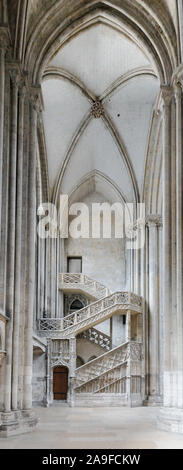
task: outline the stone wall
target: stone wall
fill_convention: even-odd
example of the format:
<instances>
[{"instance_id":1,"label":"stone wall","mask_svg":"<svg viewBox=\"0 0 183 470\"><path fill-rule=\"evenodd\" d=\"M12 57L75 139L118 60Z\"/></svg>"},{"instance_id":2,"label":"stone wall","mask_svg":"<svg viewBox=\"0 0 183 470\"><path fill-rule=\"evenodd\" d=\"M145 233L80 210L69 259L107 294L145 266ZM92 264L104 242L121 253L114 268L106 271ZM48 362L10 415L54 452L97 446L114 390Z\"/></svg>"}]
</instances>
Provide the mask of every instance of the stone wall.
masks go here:
<instances>
[{"instance_id":1,"label":"stone wall","mask_svg":"<svg viewBox=\"0 0 183 470\"><path fill-rule=\"evenodd\" d=\"M45 404L46 396L46 357L45 353L41 354L37 353L37 350L33 355L33 375L32 380L33 400L33 405L43 405Z\"/></svg>"}]
</instances>

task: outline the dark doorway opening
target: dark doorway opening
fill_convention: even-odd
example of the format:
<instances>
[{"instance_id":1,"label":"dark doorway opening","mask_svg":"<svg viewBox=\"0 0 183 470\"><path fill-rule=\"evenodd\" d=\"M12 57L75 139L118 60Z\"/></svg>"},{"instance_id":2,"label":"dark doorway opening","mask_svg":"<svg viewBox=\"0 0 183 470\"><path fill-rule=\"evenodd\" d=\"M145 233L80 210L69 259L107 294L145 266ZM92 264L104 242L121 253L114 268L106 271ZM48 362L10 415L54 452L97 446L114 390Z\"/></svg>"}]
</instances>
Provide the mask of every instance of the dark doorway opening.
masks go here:
<instances>
[{"instance_id":1,"label":"dark doorway opening","mask_svg":"<svg viewBox=\"0 0 183 470\"><path fill-rule=\"evenodd\" d=\"M65 400L67 399L68 383L68 371L67 367L63 366L58 366L54 368L53 373L53 394L54 400Z\"/></svg>"}]
</instances>

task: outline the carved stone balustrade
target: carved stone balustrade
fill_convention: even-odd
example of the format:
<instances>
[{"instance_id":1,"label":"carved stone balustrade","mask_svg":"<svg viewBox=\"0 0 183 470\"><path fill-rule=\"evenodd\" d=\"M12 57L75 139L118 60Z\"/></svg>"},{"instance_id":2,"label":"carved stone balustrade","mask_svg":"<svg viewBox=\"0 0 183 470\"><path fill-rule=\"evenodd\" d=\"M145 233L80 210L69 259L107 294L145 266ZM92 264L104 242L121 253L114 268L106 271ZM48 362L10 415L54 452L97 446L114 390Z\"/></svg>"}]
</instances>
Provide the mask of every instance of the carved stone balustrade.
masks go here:
<instances>
[{"instance_id":1,"label":"carved stone balustrade","mask_svg":"<svg viewBox=\"0 0 183 470\"><path fill-rule=\"evenodd\" d=\"M40 336L54 337L62 339L74 336L106 320L116 314L119 315L123 315L129 311L133 314L142 314L142 301L141 297L129 292L117 292L93 303L61 319L40 319L38 327Z\"/></svg>"},{"instance_id":2,"label":"carved stone balustrade","mask_svg":"<svg viewBox=\"0 0 183 470\"><path fill-rule=\"evenodd\" d=\"M86 275L85 274L75 273L61 273L63 274L59 274L59 289L63 291L68 293L75 292L79 292L87 294L91 299L100 299L104 297L109 295L110 293L109 289L99 282L92 279Z\"/></svg>"}]
</instances>

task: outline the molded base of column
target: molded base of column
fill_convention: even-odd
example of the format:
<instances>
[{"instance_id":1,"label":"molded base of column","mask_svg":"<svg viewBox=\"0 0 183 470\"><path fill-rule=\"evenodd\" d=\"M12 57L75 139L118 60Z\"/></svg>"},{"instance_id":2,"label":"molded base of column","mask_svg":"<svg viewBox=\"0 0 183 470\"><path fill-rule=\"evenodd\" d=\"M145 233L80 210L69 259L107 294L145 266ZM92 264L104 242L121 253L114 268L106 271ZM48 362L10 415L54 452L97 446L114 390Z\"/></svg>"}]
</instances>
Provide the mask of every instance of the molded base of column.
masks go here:
<instances>
[{"instance_id":1,"label":"molded base of column","mask_svg":"<svg viewBox=\"0 0 183 470\"><path fill-rule=\"evenodd\" d=\"M158 407L163 405L163 398L161 396L157 395L150 395L144 400L143 405L146 406L151 406Z\"/></svg>"},{"instance_id":2,"label":"molded base of column","mask_svg":"<svg viewBox=\"0 0 183 470\"><path fill-rule=\"evenodd\" d=\"M33 431L36 427L38 423L39 419L38 418L33 410L19 410L17 411L5 412L1 412L0 415L0 437L8 437L25 433Z\"/></svg>"},{"instance_id":3,"label":"molded base of column","mask_svg":"<svg viewBox=\"0 0 183 470\"><path fill-rule=\"evenodd\" d=\"M157 423L158 429L159 429L171 432L179 433L183 433L183 409L165 407L160 409L157 419Z\"/></svg>"}]
</instances>

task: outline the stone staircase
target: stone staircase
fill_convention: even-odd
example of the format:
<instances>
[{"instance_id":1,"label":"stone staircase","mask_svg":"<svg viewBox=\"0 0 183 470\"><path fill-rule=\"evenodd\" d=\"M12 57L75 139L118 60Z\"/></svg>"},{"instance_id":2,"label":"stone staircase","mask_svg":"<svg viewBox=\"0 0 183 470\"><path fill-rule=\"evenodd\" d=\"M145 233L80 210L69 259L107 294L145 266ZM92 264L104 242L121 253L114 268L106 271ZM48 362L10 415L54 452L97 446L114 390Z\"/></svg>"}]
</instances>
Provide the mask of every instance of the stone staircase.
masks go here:
<instances>
[{"instance_id":1,"label":"stone staircase","mask_svg":"<svg viewBox=\"0 0 183 470\"><path fill-rule=\"evenodd\" d=\"M81 333L77 335L77 339L85 339L107 351L108 351L111 349L112 345L112 338L104 333L94 328L89 328L89 329L84 331Z\"/></svg>"},{"instance_id":2,"label":"stone staircase","mask_svg":"<svg viewBox=\"0 0 183 470\"><path fill-rule=\"evenodd\" d=\"M86 275L85 274L75 273L60 273L59 276L58 283L60 291L61 290L65 293L70 293L77 292L86 294L88 297L95 300L100 299L109 295L110 293L109 289L99 282L92 279Z\"/></svg>"},{"instance_id":3,"label":"stone staircase","mask_svg":"<svg viewBox=\"0 0 183 470\"><path fill-rule=\"evenodd\" d=\"M140 296L127 292L117 292L90 304L84 308L70 314L63 318L54 318L40 319L38 327L40 336L54 337L62 339L72 337L106 320L116 314L119 315L124 315L130 310L131 314L142 314L142 301Z\"/></svg>"},{"instance_id":4,"label":"stone staircase","mask_svg":"<svg viewBox=\"0 0 183 470\"><path fill-rule=\"evenodd\" d=\"M142 367L142 343L132 342L127 342L115 348L84 365L76 369L76 373L74 389L75 394L74 399L75 405L80 406L97 405L126 405L130 402L131 405L136 406L142 404L142 384L143 380Z\"/></svg>"},{"instance_id":5,"label":"stone staircase","mask_svg":"<svg viewBox=\"0 0 183 470\"><path fill-rule=\"evenodd\" d=\"M70 314L63 318L48 318L40 319L38 325L39 335L55 341L70 341L75 337L82 337L96 344L100 344L106 352L89 362L80 367L75 369L75 379L72 374L72 385L70 385L70 390L72 389L70 402L71 406L86 406L125 405L129 404L135 406L141 405L143 400L143 382L144 378L143 373L142 348L142 301L141 297L130 292L116 292L111 294L107 288L99 283L82 274L59 274L59 287L65 292L81 292L90 297L91 303L85 307ZM117 347L111 349L111 338L94 327L115 315L122 315L127 314L126 331L126 342Z\"/></svg>"}]
</instances>

